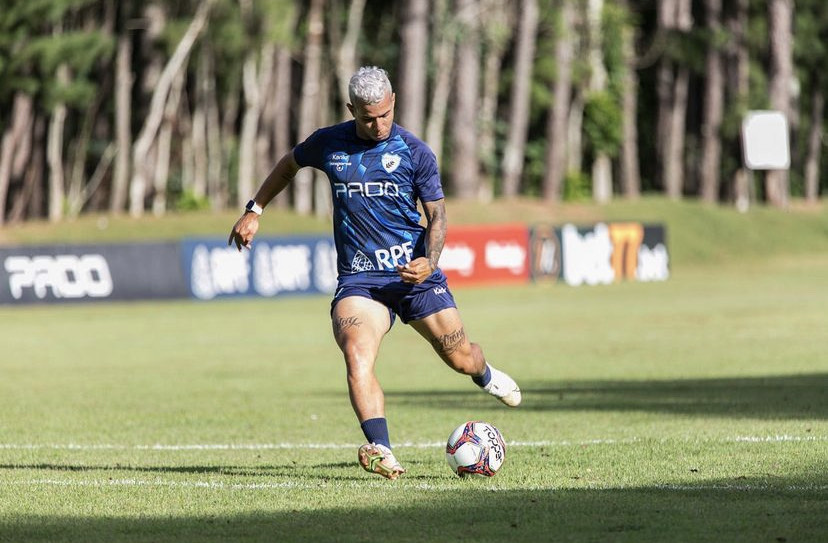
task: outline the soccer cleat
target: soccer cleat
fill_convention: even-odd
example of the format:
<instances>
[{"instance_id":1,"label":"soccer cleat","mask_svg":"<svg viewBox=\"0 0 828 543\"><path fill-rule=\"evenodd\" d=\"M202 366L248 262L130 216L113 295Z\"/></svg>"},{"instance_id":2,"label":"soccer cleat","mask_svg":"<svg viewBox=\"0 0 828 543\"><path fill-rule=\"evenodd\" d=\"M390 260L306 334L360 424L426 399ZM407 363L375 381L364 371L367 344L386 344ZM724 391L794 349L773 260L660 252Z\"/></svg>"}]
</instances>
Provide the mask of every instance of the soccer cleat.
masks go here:
<instances>
[{"instance_id":1,"label":"soccer cleat","mask_svg":"<svg viewBox=\"0 0 828 543\"><path fill-rule=\"evenodd\" d=\"M367 471L372 473L376 473L390 480L395 480L406 471L396 459L390 449L382 445L378 445L373 443L369 443L360 447L358 453L359 464Z\"/></svg>"},{"instance_id":2,"label":"soccer cleat","mask_svg":"<svg viewBox=\"0 0 828 543\"><path fill-rule=\"evenodd\" d=\"M505 373L490 366L491 376L490 382L483 388L488 393L496 397L502 402L508 406L513 407L517 407L521 402L521 392L515 381Z\"/></svg>"}]
</instances>

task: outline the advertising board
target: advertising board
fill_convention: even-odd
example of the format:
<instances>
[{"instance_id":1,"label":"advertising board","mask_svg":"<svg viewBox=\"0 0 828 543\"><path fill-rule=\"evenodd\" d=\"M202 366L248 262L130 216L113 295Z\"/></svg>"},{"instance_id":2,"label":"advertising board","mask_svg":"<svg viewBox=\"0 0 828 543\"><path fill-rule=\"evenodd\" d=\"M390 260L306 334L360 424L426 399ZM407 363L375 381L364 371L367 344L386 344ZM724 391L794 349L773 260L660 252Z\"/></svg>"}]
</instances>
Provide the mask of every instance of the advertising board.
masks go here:
<instances>
[{"instance_id":1,"label":"advertising board","mask_svg":"<svg viewBox=\"0 0 828 543\"><path fill-rule=\"evenodd\" d=\"M336 253L332 237L298 236L281 238L257 238L250 250L239 251L234 247L228 246L226 240L206 239L183 240L181 251L181 267L191 296L203 300L226 297L243 296L272 297L295 294L332 293L336 286Z\"/></svg>"},{"instance_id":2,"label":"advertising board","mask_svg":"<svg viewBox=\"0 0 828 543\"><path fill-rule=\"evenodd\" d=\"M128 300L187 297L187 291L179 267L179 244L175 242L163 243L140 243L117 245L62 245L31 247L0 247L0 304L31 303L50 303L74 301Z\"/></svg>"},{"instance_id":3,"label":"advertising board","mask_svg":"<svg viewBox=\"0 0 828 543\"><path fill-rule=\"evenodd\" d=\"M493 284L526 283L530 278L529 253L529 229L523 224L498 224L479 226L453 226L449 228L446 241L438 264L448 278L451 286L458 286L478 284Z\"/></svg>"},{"instance_id":4,"label":"advertising board","mask_svg":"<svg viewBox=\"0 0 828 543\"><path fill-rule=\"evenodd\" d=\"M620 222L616 223L601 223L588 227L578 227L568 223L559 229L561 253L561 277L567 284L575 286L585 284L589 285L606 284L623 280L654 281L666 280L669 276L669 259L666 247L664 226L658 225L646 225L635 222Z\"/></svg>"},{"instance_id":5,"label":"advertising board","mask_svg":"<svg viewBox=\"0 0 828 543\"><path fill-rule=\"evenodd\" d=\"M333 293L337 282L335 245L332 238L323 236L293 236L273 238L257 238L251 250L238 251L221 238L188 239L178 242L107 245L66 245L0 248L0 304L179 298L212 299L241 296L278 297L288 295ZM450 227L439 264L453 288L478 285L517 284L533 281L561 281L572 286L606 284L623 280L652 281L666 280L670 273L664 226L632 222L616 222L582 226L568 224L558 227L539 225L531 229L521 223Z\"/></svg>"}]
</instances>

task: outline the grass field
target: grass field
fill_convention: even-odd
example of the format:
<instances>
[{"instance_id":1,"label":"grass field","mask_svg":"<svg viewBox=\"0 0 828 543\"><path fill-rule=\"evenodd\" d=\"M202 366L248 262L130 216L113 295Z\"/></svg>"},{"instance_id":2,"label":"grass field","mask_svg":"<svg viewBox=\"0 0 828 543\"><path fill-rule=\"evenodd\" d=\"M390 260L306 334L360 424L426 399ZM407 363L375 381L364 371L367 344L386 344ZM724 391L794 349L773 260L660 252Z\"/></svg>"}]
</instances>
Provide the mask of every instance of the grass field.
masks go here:
<instances>
[{"instance_id":1,"label":"grass field","mask_svg":"<svg viewBox=\"0 0 828 543\"><path fill-rule=\"evenodd\" d=\"M470 337L483 345L489 359L520 381L525 404L510 411L441 364L415 332L398 323L387 337L378 363L396 453L409 472L395 483L366 474L355 462L362 436L348 402L342 360L330 335L327 297L235 301L0 307L0 541L632 541L790 542L827 540L828 517L828 252L797 249L781 253L771 242L767 259L757 253L744 258L723 257L670 224L677 264L669 281L575 288L550 284L455 291ZM508 441L504 468L491 480L458 480L444 461L444 441L455 426L471 418L491 421ZM732 235L751 240L760 227ZM675 214L697 222L695 215L679 207ZM739 222L739 216L721 215L722 223Z\"/></svg>"}]
</instances>

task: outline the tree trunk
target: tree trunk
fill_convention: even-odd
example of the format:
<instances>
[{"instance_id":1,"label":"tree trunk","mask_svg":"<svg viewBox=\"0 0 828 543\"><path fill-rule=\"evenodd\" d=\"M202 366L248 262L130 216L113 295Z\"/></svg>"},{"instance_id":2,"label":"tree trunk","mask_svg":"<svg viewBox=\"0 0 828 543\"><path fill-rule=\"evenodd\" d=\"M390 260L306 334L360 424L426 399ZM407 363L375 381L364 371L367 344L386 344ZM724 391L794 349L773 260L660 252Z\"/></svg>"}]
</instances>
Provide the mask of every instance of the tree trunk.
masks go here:
<instances>
[{"instance_id":1,"label":"tree trunk","mask_svg":"<svg viewBox=\"0 0 828 543\"><path fill-rule=\"evenodd\" d=\"M69 147L74 148L68 186L67 205L68 214L70 218L76 218L81 212L97 188L91 186L86 167L89 157L89 151L96 123L100 121L98 114L104 103L104 97L111 95L111 88L104 88L112 84L107 74L105 83L100 83L102 87L90 106L86 110L81 128L75 135ZM107 156L107 151L100 156L95 172L106 170L112 157Z\"/></svg>"},{"instance_id":2,"label":"tree trunk","mask_svg":"<svg viewBox=\"0 0 828 543\"><path fill-rule=\"evenodd\" d=\"M668 114L669 126L669 134L666 141L665 150L665 160L664 175L667 196L672 199L681 199L684 183L684 160L685 132L689 82L689 69L683 66L678 66L672 92L672 106Z\"/></svg>"},{"instance_id":3,"label":"tree trunk","mask_svg":"<svg viewBox=\"0 0 828 543\"><path fill-rule=\"evenodd\" d=\"M590 91L594 93L606 93L608 77L604 63L601 24L604 3L603 0L588 0L588 12L587 17L588 25L590 69L591 73L590 82ZM594 200L599 203L605 203L612 199L612 171L610 158L605 151L597 150L592 167L592 195Z\"/></svg>"},{"instance_id":4,"label":"tree trunk","mask_svg":"<svg viewBox=\"0 0 828 543\"><path fill-rule=\"evenodd\" d=\"M263 46L260 56L253 52L249 53L243 68L243 85L245 101L245 113L243 117L239 153L238 199L239 208L253 196L256 179L256 140L259 127L259 123L263 108L264 96L270 87L275 56L275 47L272 43L268 43ZM257 55L261 58L260 65L257 70Z\"/></svg>"},{"instance_id":5,"label":"tree trunk","mask_svg":"<svg viewBox=\"0 0 828 543\"><path fill-rule=\"evenodd\" d=\"M290 128L290 104L292 81L292 59L290 50L286 47L280 47L277 54L276 73L276 82L274 90L274 115L273 128L274 158L273 163L280 158L291 149ZM276 205L281 206L289 206L290 191L282 191L276 198Z\"/></svg>"},{"instance_id":6,"label":"tree trunk","mask_svg":"<svg viewBox=\"0 0 828 543\"><path fill-rule=\"evenodd\" d=\"M661 182L667 196L673 199L681 198L684 181L684 138L689 77L689 70L684 66L675 64L669 59L663 58L660 64L658 78L658 89L659 105L657 139L657 150L659 158L659 169ZM663 0L659 5L658 24L660 32L666 34L676 31L687 32L692 25L689 0Z\"/></svg>"},{"instance_id":7,"label":"tree trunk","mask_svg":"<svg viewBox=\"0 0 828 543\"><path fill-rule=\"evenodd\" d=\"M324 38L324 16L325 0L312 0L308 16L308 31L305 48L301 103L300 108L298 135L300 141L304 140L318 127L319 119L318 115L320 107L319 99L320 89L322 45ZM308 168L302 168L298 173L293 183L294 195L294 206L297 213L308 216L313 210L313 171Z\"/></svg>"},{"instance_id":8,"label":"tree trunk","mask_svg":"<svg viewBox=\"0 0 828 543\"><path fill-rule=\"evenodd\" d=\"M203 0L199 5L193 20L163 70L153 93L149 111L143 127L135 143L133 150L133 161L134 169L130 192L130 213L134 216L141 216L144 211L144 200L152 174L147 167L147 159L151 148L156 138L163 119L167 98L176 76L180 70L184 68L187 59L197 39L207 24L210 8L215 0Z\"/></svg>"},{"instance_id":9,"label":"tree trunk","mask_svg":"<svg viewBox=\"0 0 828 543\"><path fill-rule=\"evenodd\" d=\"M732 11L727 23L727 29L732 37L731 44L727 49L728 55L727 88L732 90L733 94L730 98L729 103L733 103L735 108L742 113L747 110L749 89L749 54L747 40L748 16L749 0L736 0L735 7ZM744 165L740 165L729 181L729 196L738 209L743 212L749 208L752 189L748 173Z\"/></svg>"},{"instance_id":10,"label":"tree trunk","mask_svg":"<svg viewBox=\"0 0 828 543\"><path fill-rule=\"evenodd\" d=\"M435 42L433 47L436 66L430 110L426 127L426 142L435 154L439 166L442 162L443 139L454 67L454 61L456 37L452 30L453 23L447 5L447 0L436 0L434 9L435 13Z\"/></svg>"},{"instance_id":11,"label":"tree trunk","mask_svg":"<svg viewBox=\"0 0 828 543\"><path fill-rule=\"evenodd\" d=\"M455 196L461 199L473 199L477 197L479 185L478 130L478 105L480 69L480 56L479 23L477 5L474 0L456 0L456 6L458 21L462 38L457 49L457 60L454 117L451 127L452 155L451 182Z\"/></svg>"},{"instance_id":12,"label":"tree trunk","mask_svg":"<svg viewBox=\"0 0 828 543\"><path fill-rule=\"evenodd\" d=\"M363 16L366 0L352 0L348 12L346 32L341 44L338 46L338 60L336 67L339 83L341 98L342 102L350 102L349 98L348 87L350 78L357 69L357 47L361 30Z\"/></svg>"},{"instance_id":13,"label":"tree trunk","mask_svg":"<svg viewBox=\"0 0 828 543\"><path fill-rule=\"evenodd\" d=\"M216 87L215 62L213 48L209 48L206 57L206 74L203 84L206 130L207 158L207 172L206 185L202 187L203 181L199 181L194 189L195 195L198 197L207 195L212 210L222 210L226 208L230 197L230 192L228 184L229 175L225 175L225 169L230 157L225 157L225 146L230 144L223 141L222 121ZM238 100L234 100L236 111L229 107L225 114L234 119L237 112Z\"/></svg>"},{"instance_id":14,"label":"tree trunk","mask_svg":"<svg viewBox=\"0 0 828 543\"><path fill-rule=\"evenodd\" d=\"M790 123L791 115L791 86L793 82L793 0L769 0L769 30L770 52L769 87L770 103L772 108L783 113ZM767 172L765 178L766 196L768 203L776 207L787 207L789 192L789 176L787 170L773 170Z\"/></svg>"},{"instance_id":15,"label":"tree trunk","mask_svg":"<svg viewBox=\"0 0 828 543\"><path fill-rule=\"evenodd\" d=\"M207 114L209 89L213 84L208 51L210 47L202 47L199 56L196 72L195 91L193 95L193 106L190 126L191 132L190 142L191 140L193 174L192 185L189 189L196 198L204 198L207 194L209 165L207 135Z\"/></svg>"},{"instance_id":16,"label":"tree trunk","mask_svg":"<svg viewBox=\"0 0 828 543\"><path fill-rule=\"evenodd\" d=\"M565 173L583 173L583 124L585 104L584 99L583 90L573 86L573 93L570 99L567 121L567 148Z\"/></svg>"},{"instance_id":17,"label":"tree trunk","mask_svg":"<svg viewBox=\"0 0 828 543\"><path fill-rule=\"evenodd\" d=\"M637 128L638 122L638 80L635 49L635 27L631 24L625 24L622 30L622 55L623 59L622 86L622 110L623 136L621 146L620 179L622 194L629 199L634 199L640 197L641 181L639 159L638 132ZM622 0L625 11L630 11L628 0Z\"/></svg>"},{"instance_id":18,"label":"tree trunk","mask_svg":"<svg viewBox=\"0 0 828 543\"><path fill-rule=\"evenodd\" d=\"M211 121L218 122L218 141L221 146L221 174L218 179L217 189L215 196L211 195L212 209L224 209L224 206L219 207L222 202L226 205L230 202L231 192L229 181L231 174L232 157L237 148L236 127L238 123L240 104L240 90L238 81L234 80L229 83L230 88L226 93L220 107L217 96L214 103L215 109L212 116L208 108L208 146L212 143L210 131Z\"/></svg>"},{"instance_id":19,"label":"tree trunk","mask_svg":"<svg viewBox=\"0 0 828 543\"><path fill-rule=\"evenodd\" d=\"M479 127L478 156L482 158L481 162L482 174L480 178L477 198L484 202L490 202L494 195L494 178L497 173L497 165L495 135L495 129L497 121L497 103L501 66L501 51L497 51L493 48L489 48L486 53L483 74L483 88L478 123Z\"/></svg>"},{"instance_id":20,"label":"tree trunk","mask_svg":"<svg viewBox=\"0 0 828 543\"><path fill-rule=\"evenodd\" d=\"M13 175L15 159L20 155L19 150L25 146L24 139L30 138L34 119L33 97L18 90L14 97L10 118L11 119L4 132L0 149L0 225L4 225L10 185Z\"/></svg>"},{"instance_id":21,"label":"tree trunk","mask_svg":"<svg viewBox=\"0 0 828 543\"><path fill-rule=\"evenodd\" d=\"M704 119L702 124L701 195L702 200L709 203L715 203L718 199L720 183L721 153L721 137L720 133L724 110L724 72L721 53L716 38L709 43L706 58L705 102L703 115ZM707 28L713 36L718 36L721 32L722 26L721 22L722 0L705 0L707 16Z\"/></svg>"},{"instance_id":22,"label":"tree trunk","mask_svg":"<svg viewBox=\"0 0 828 543\"><path fill-rule=\"evenodd\" d=\"M805 171L805 198L808 203L816 203L818 199L819 195L820 161L822 155L824 118L824 103L825 99L824 94L821 88L817 87L814 91L812 97L812 101L810 125Z\"/></svg>"},{"instance_id":23,"label":"tree trunk","mask_svg":"<svg viewBox=\"0 0 828 543\"><path fill-rule=\"evenodd\" d=\"M430 13L428 0L405 0L401 13L400 30L401 38L400 65L398 83L397 107L399 114L400 123L413 133L419 136L423 135L427 81L428 21Z\"/></svg>"},{"instance_id":24,"label":"tree trunk","mask_svg":"<svg viewBox=\"0 0 828 543\"><path fill-rule=\"evenodd\" d=\"M279 46L273 43L273 57L271 63L269 77L273 83L270 88L262 89L262 107L260 120L256 136L255 151L255 169L254 173L255 179L260 181L266 178L275 163L273 152L274 145L273 140L275 132L274 123L276 115L274 106L276 101L276 97L272 87L277 84L277 77Z\"/></svg>"},{"instance_id":25,"label":"tree trunk","mask_svg":"<svg viewBox=\"0 0 828 543\"><path fill-rule=\"evenodd\" d=\"M47 160L49 167L49 210L48 214L50 222L58 222L63 218L65 197L65 178L63 158L64 130L67 113L67 106L62 102L58 102L54 108L49 126L49 130L47 146ZM61 64L57 70L57 79L58 83L65 86L69 84L70 76L67 64Z\"/></svg>"},{"instance_id":26,"label":"tree trunk","mask_svg":"<svg viewBox=\"0 0 828 543\"><path fill-rule=\"evenodd\" d=\"M670 129L670 115L673 99L672 94L674 87L674 68L671 60L663 55L657 66L656 87L658 101L656 135L656 147L658 174L658 179L664 192L668 192L669 182L667 175L667 169ZM656 34L660 36L667 36L672 32L675 26L677 0L662 0L658 3L657 24Z\"/></svg>"},{"instance_id":27,"label":"tree trunk","mask_svg":"<svg viewBox=\"0 0 828 543\"><path fill-rule=\"evenodd\" d=\"M180 186L182 195L186 194L195 196L194 188L195 184L195 158L193 137L195 134L193 127L193 114L191 111L191 104L194 104L194 100L190 98L190 94L185 88L180 110L178 114L178 132L180 139L180 166L181 170L180 177Z\"/></svg>"},{"instance_id":28,"label":"tree trunk","mask_svg":"<svg viewBox=\"0 0 828 543\"><path fill-rule=\"evenodd\" d=\"M483 63L482 94L478 116L479 136L477 153L481 160L482 172L477 197L482 202L490 202L494 196L494 181L499 172L496 145L496 127L498 120L498 100L501 75L502 59L509 44L508 37L514 34L514 18L507 5L498 0L484 0L482 4L481 25L483 32L483 48L485 55Z\"/></svg>"},{"instance_id":29,"label":"tree trunk","mask_svg":"<svg viewBox=\"0 0 828 543\"><path fill-rule=\"evenodd\" d=\"M87 163L97 154L94 146L90 155L93 138L108 139L109 126L108 117L99 116L100 109L105 108L112 93L113 79L113 64L111 58L107 57L95 63L101 74L96 86L97 91L84 112L80 128L74 130L69 142L68 188L66 202L68 217L73 218L78 216L94 192L89 185ZM108 38L114 40L113 30L115 22L115 11L112 0L103 2L104 11L102 22L96 14L88 12L82 16L82 25L88 33L98 29ZM98 158L97 172L107 169L109 158L103 153Z\"/></svg>"},{"instance_id":30,"label":"tree trunk","mask_svg":"<svg viewBox=\"0 0 828 543\"><path fill-rule=\"evenodd\" d=\"M152 211L157 216L162 216L166 211L166 204L173 134L176 122L176 118L180 108L180 100L186 78L186 71L179 71L171 88L165 108L163 121L160 127L157 141L158 151L153 178L153 194Z\"/></svg>"},{"instance_id":31,"label":"tree trunk","mask_svg":"<svg viewBox=\"0 0 828 543\"><path fill-rule=\"evenodd\" d=\"M517 44L515 50L515 61L514 76L510 96L508 133L503 155L502 170L502 190L505 197L514 197L519 193L523 171L531 101L531 86L539 19L537 0L522 0L520 7L519 25L517 29Z\"/></svg>"},{"instance_id":32,"label":"tree trunk","mask_svg":"<svg viewBox=\"0 0 828 543\"><path fill-rule=\"evenodd\" d=\"M38 197L42 188L44 173L44 163L45 159L44 152L45 147L43 143L46 131L44 119L40 116L36 116L33 123L32 134L32 153L28 159L23 181L23 186L20 194L14 201L8 217L8 223L17 223L22 221L28 213L28 217L39 217L42 212L42 206Z\"/></svg>"},{"instance_id":33,"label":"tree trunk","mask_svg":"<svg viewBox=\"0 0 828 543\"><path fill-rule=\"evenodd\" d=\"M572 71L574 59L574 35L573 28L575 21L574 5L571 0L563 0L560 13L560 21L555 44L556 77L552 88L552 104L548 114L546 129L547 143L545 157L545 173L542 186L542 198L547 201L557 201L561 199L564 180L568 166L567 159L569 148L569 117L572 98Z\"/></svg>"},{"instance_id":34,"label":"tree trunk","mask_svg":"<svg viewBox=\"0 0 828 543\"><path fill-rule=\"evenodd\" d=\"M123 213L126 205L130 170L130 152L132 144L131 125L131 113L132 107L131 94L134 80L131 68L132 53L131 36L124 30L125 34L121 35L118 39L116 67L115 104L115 116L117 151L116 161L112 189L110 195L110 213Z\"/></svg>"}]
</instances>

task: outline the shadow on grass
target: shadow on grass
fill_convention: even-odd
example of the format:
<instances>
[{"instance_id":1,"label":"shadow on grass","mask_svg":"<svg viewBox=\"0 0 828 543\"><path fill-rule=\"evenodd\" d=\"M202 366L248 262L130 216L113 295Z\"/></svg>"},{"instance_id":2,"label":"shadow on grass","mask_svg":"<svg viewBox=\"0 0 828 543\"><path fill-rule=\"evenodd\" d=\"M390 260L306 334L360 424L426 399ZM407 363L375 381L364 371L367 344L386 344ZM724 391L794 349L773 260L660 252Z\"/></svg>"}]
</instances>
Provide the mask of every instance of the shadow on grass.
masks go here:
<instances>
[{"instance_id":1,"label":"shadow on grass","mask_svg":"<svg viewBox=\"0 0 828 543\"><path fill-rule=\"evenodd\" d=\"M289 510L267 510L264 504L260 510L247 513L165 516L148 513L135 518L79 515L53 516L23 515L13 518L0 516L0 541L130 542L235 541L439 542L454 541L494 542L589 541L647 541L746 542L824 541L828 528L825 478L818 484L794 480L775 481L772 487L759 480L718 481L695 486L618 489L492 491L478 484L463 484L454 489L428 491L414 487L399 490L408 496L390 506L370 494L340 508Z\"/></svg>"},{"instance_id":2,"label":"shadow on grass","mask_svg":"<svg viewBox=\"0 0 828 543\"><path fill-rule=\"evenodd\" d=\"M13 472L23 470L32 470L48 473L80 473L89 474L98 473L107 474L107 478L115 478L112 474L145 473L160 475L178 474L185 475L214 475L253 478L260 478L265 483L277 483L281 481L294 482L299 478L305 478L315 484L336 483L356 483L365 482L366 475L356 462L338 462L298 465L293 463L246 466L220 465L189 465L185 466L104 464L32 463L0 464L0 477L5 472ZM406 480L411 481L417 480L432 481L434 477L427 475L416 475L412 473L406 476ZM411 469L422 463L414 459L408 459L405 464Z\"/></svg>"},{"instance_id":3,"label":"shadow on grass","mask_svg":"<svg viewBox=\"0 0 828 543\"><path fill-rule=\"evenodd\" d=\"M701 416L725 416L776 419L828 419L828 373L799 375L740 378L636 381L582 381L546 383L520 382L524 398L521 410L557 410L642 411ZM482 407L487 406L491 399L470 388L462 391L427 392L387 391L385 395L393 401L445 408L466 408L479 402Z\"/></svg>"}]
</instances>

